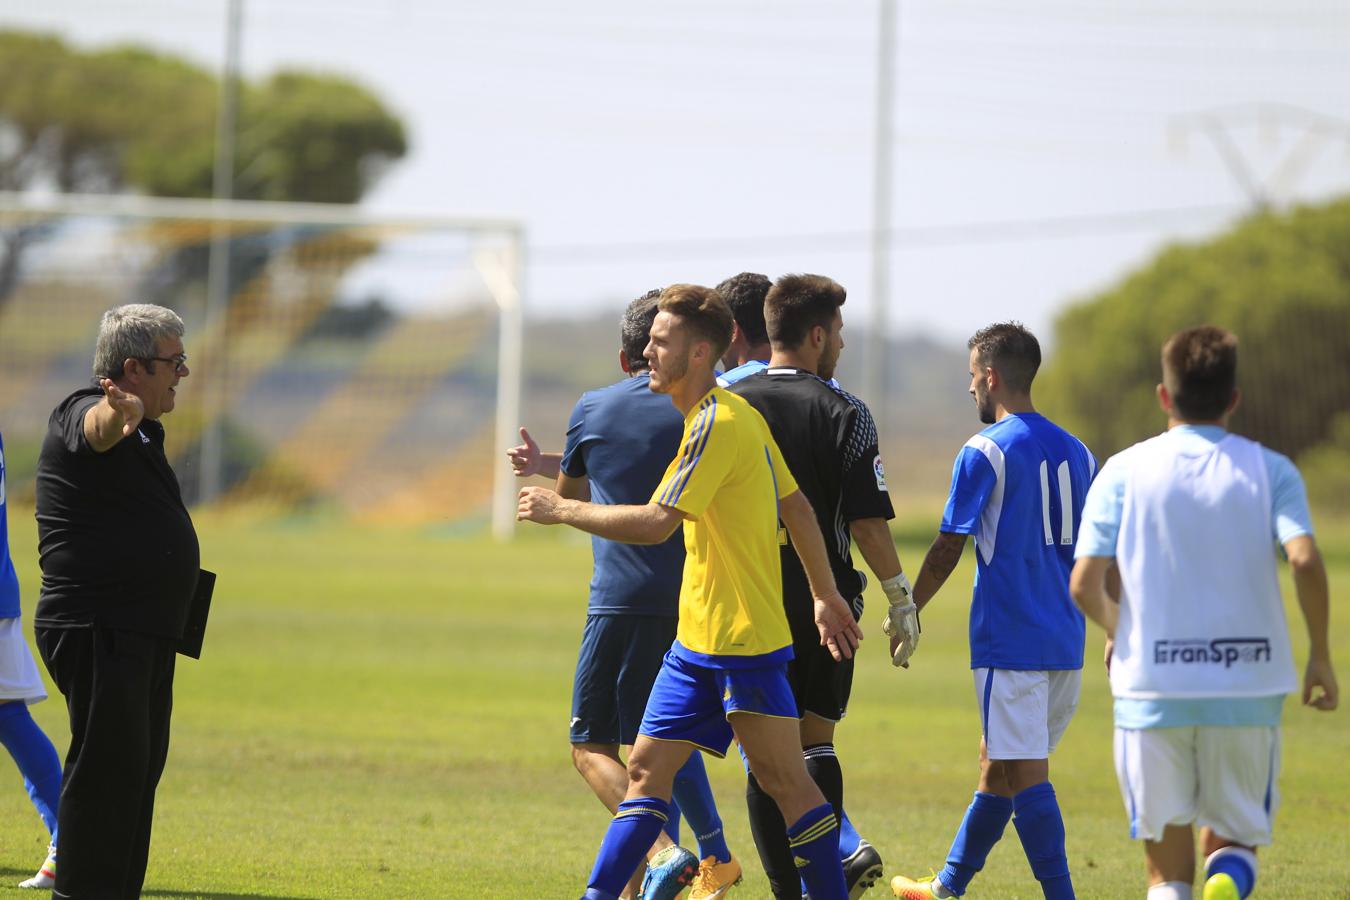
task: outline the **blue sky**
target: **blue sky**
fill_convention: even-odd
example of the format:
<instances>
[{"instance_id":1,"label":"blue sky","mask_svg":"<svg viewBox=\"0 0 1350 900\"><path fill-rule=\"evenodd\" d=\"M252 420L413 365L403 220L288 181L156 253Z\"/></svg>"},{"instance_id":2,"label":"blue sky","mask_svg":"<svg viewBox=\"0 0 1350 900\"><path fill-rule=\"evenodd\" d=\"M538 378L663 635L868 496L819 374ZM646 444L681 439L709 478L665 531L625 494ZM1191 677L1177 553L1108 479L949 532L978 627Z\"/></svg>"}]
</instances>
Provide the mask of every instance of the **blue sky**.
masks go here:
<instances>
[{"instance_id":1,"label":"blue sky","mask_svg":"<svg viewBox=\"0 0 1350 900\"><path fill-rule=\"evenodd\" d=\"M607 2L476 4L422 0L246 0L243 66L253 76L287 65L339 71L370 85L410 126L413 152L366 199L377 211L518 217L530 232L526 308L537 314L609 308L656 285L677 281L712 283L739 270L822 272L848 286L851 328L868 321L877 3ZM895 95L892 289L886 305L891 330L958 341L991 319L1020 318L1048 339L1056 310L1109 284L1168 241L1200 239L1219 230L1248 208L1249 199L1206 137L1195 114L1217 110L1233 145L1263 181L1275 174L1302 140L1304 162L1274 181L1275 202L1319 201L1350 189L1350 108L1350 5L1342 2L1072 2L1068 0L901 0ZM134 40L218 66L224 46L222 0L47 0L0 11L0 25L56 31L82 46ZM1299 114L1256 119L1245 111L1255 104L1286 104L1331 118L1325 136L1313 139Z\"/></svg>"}]
</instances>

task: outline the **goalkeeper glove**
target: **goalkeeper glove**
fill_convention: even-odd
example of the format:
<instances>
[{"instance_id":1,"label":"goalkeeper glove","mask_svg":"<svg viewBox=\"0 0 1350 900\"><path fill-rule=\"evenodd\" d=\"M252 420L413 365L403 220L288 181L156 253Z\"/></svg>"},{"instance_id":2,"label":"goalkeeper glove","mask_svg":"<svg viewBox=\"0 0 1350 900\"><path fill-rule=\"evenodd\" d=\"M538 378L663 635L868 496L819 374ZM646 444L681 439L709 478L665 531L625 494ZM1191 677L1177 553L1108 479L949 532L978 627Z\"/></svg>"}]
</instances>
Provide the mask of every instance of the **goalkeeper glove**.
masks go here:
<instances>
[{"instance_id":1,"label":"goalkeeper glove","mask_svg":"<svg viewBox=\"0 0 1350 900\"><path fill-rule=\"evenodd\" d=\"M891 578L882 581L881 585L890 603L888 613L883 625L883 631L889 636L899 640L892 658L893 665L907 668L909 660L917 648L920 632L917 608L913 600L910 583L903 572Z\"/></svg>"}]
</instances>

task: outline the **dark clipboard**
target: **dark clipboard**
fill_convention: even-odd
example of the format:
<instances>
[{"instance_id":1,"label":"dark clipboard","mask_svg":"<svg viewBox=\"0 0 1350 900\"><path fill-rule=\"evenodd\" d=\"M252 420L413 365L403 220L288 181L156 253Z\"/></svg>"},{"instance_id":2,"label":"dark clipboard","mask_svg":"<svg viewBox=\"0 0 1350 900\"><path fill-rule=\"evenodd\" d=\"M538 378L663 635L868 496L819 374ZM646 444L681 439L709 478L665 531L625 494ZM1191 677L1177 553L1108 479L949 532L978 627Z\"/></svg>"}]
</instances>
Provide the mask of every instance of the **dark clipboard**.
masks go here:
<instances>
[{"instance_id":1,"label":"dark clipboard","mask_svg":"<svg viewBox=\"0 0 1350 900\"><path fill-rule=\"evenodd\" d=\"M216 574L205 569L200 570L195 592L191 600L182 636L177 649L178 653L194 659L200 659L210 605L216 579Z\"/></svg>"}]
</instances>

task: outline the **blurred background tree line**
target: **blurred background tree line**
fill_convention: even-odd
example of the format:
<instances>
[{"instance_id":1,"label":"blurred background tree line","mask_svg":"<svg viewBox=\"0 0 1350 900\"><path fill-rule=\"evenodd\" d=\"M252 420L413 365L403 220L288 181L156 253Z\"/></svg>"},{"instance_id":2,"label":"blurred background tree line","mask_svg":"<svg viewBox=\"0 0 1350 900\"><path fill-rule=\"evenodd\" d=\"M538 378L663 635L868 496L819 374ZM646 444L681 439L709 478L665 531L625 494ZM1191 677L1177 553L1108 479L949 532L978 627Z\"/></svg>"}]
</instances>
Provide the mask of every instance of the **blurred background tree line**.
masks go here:
<instances>
[{"instance_id":1,"label":"blurred background tree line","mask_svg":"<svg viewBox=\"0 0 1350 900\"><path fill-rule=\"evenodd\" d=\"M82 50L49 35L0 30L0 189L17 190L46 186L62 191L87 192L137 191L156 196L205 197L211 196L219 85L217 75L181 58L132 46ZM364 87L338 75L282 70L260 81L241 83L234 194L236 199L356 203L387 165L407 153L404 124Z\"/></svg>"},{"instance_id":2,"label":"blurred background tree line","mask_svg":"<svg viewBox=\"0 0 1350 900\"><path fill-rule=\"evenodd\" d=\"M1160 379L1160 348L1165 337L1180 329L1206 323L1229 328L1239 336L1239 384L1243 396L1231 427L1292 457L1303 469L1314 502L1326 509L1350 508L1350 199L1324 205L1253 214L1228 232L1205 243L1171 247L1100 295L1069 307L1057 320L1054 350L1039 391L1039 402L1083 438L1101 459L1165 426L1153 389Z\"/></svg>"},{"instance_id":3,"label":"blurred background tree line","mask_svg":"<svg viewBox=\"0 0 1350 900\"><path fill-rule=\"evenodd\" d=\"M1315 207L1258 212L1209 242L1169 247L1102 294L1067 307L1057 322L1052 351L1037 391L1040 406L1083 437L1100 459L1164 427L1154 394L1162 339L1177 329L1207 322L1231 328L1241 339L1240 383L1244 396L1233 427L1293 457L1306 473L1315 501L1325 508L1350 508L1350 199ZM134 192L154 196L209 197L212 193L219 76L186 59L137 47L80 48L48 35L0 29L0 191ZM369 90L340 75L288 70L240 84L233 196L238 199L355 203L409 148L404 123ZM891 341L892 356L916 365L894 366L885 402L925 418L946 445L970 431L969 409L958 392L948 401L949 369L964 367L964 352L915 354L914 341ZM180 285L205 278L205 234L184 242L140 291L145 299L172 304ZM316 239L315 229L296 229L282 240L234 235L230 283L242 286L282 249ZM591 370L574 362L541 365L558 346L538 334L559 326L534 322L530 329L529 377L539 376L565 395L595 385L570 383ZM0 226L0 305L15 284L22 250L50 225ZM344 269L375 250L358 239L333 236ZM608 361L614 327L605 319L602 357Z\"/></svg>"},{"instance_id":4,"label":"blurred background tree line","mask_svg":"<svg viewBox=\"0 0 1350 900\"><path fill-rule=\"evenodd\" d=\"M217 75L180 57L133 46L81 49L50 35L0 29L0 190L21 191L36 189L91 193L132 192L156 196L202 198L211 196L220 86ZM376 96L357 83L337 75L291 70L240 83L233 199L355 203L409 147L404 124ZM0 228L0 299L12 288L23 248L38 235L33 228Z\"/></svg>"}]
</instances>

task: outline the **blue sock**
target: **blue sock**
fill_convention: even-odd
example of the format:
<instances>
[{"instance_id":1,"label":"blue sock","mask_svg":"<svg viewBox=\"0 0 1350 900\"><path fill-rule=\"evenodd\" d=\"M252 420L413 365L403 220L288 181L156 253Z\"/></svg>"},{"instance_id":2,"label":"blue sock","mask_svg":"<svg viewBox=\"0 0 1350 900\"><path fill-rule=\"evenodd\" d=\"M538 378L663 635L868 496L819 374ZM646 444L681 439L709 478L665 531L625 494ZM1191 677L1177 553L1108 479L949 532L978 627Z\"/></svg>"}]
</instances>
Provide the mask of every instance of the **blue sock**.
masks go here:
<instances>
[{"instance_id":1,"label":"blue sock","mask_svg":"<svg viewBox=\"0 0 1350 900\"><path fill-rule=\"evenodd\" d=\"M976 791L950 849L945 867L937 876L945 888L958 896L963 895L974 875L982 869L990 851L1000 839L1013 812L1013 800L998 795Z\"/></svg>"},{"instance_id":2,"label":"blue sock","mask_svg":"<svg viewBox=\"0 0 1350 900\"><path fill-rule=\"evenodd\" d=\"M1017 794L1012 801L1015 812L1014 823L1026 856L1047 900L1073 900L1074 896L1065 849L1065 827L1052 785L1047 781L1028 788Z\"/></svg>"},{"instance_id":3,"label":"blue sock","mask_svg":"<svg viewBox=\"0 0 1350 900\"><path fill-rule=\"evenodd\" d=\"M62 767L54 746L33 720L25 702L16 701L0 704L0 741L14 759L22 776L31 801L51 834L51 842L56 843L57 813L62 781Z\"/></svg>"},{"instance_id":4,"label":"blue sock","mask_svg":"<svg viewBox=\"0 0 1350 900\"><path fill-rule=\"evenodd\" d=\"M836 815L829 803L824 803L806 813L787 828L790 849L797 862L799 875L807 886L809 895L815 900L847 900L848 893L838 852L838 827Z\"/></svg>"},{"instance_id":5,"label":"blue sock","mask_svg":"<svg viewBox=\"0 0 1350 900\"><path fill-rule=\"evenodd\" d=\"M728 862L731 856L723 831L723 824L717 809L705 768L702 752L695 750L675 777L673 785L673 798L694 832L698 843L700 860L712 856L720 862ZM680 843L676 837L671 836L674 843ZM672 810L672 822L677 818Z\"/></svg>"},{"instance_id":6,"label":"blue sock","mask_svg":"<svg viewBox=\"0 0 1350 900\"><path fill-rule=\"evenodd\" d=\"M595 894L588 891L587 896L602 896L617 897L625 888L669 818L669 804L659 798L647 797L626 800L621 803L605 834L588 882L588 888L601 893Z\"/></svg>"},{"instance_id":7,"label":"blue sock","mask_svg":"<svg viewBox=\"0 0 1350 900\"><path fill-rule=\"evenodd\" d=\"M840 855L842 860L851 856L859 849L861 842L861 837L844 810L840 810Z\"/></svg>"},{"instance_id":8,"label":"blue sock","mask_svg":"<svg viewBox=\"0 0 1350 900\"><path fill-rule=\"evenodd\" d=\"M680 820L681 810L673 796L668 805L668 820L662 828L674 844L679 844L680 828Z\"/></svg>"},{"instance_id":9,"label":"blue sock","mask_svg":"<svg viewBox=\"0 0 1350 900\"><path fill-rule=\"evenodd\" d=\"M1206 859L1206 878L1221 873L1228 874L1237 886L1240 897L1245 898L1251 894L1256 878L1256 858L1254 853L1246 847L1231 846L1218 849Z\"/></svg>"},{"instance_id":10,"label":"blue sock","mask_svg":"<svg viewBox=\"0 0 1350 900\"><path fill-rule=\"evenodd\" d=\"M839 847L839 854L841 861L846 860L859 849L861 842L861 837L849 819L846 812L842 809L838 811L840 834ZM805 880L801 879L802 894L808 894L808 889Z\"/></svg>"}]
</instances>

